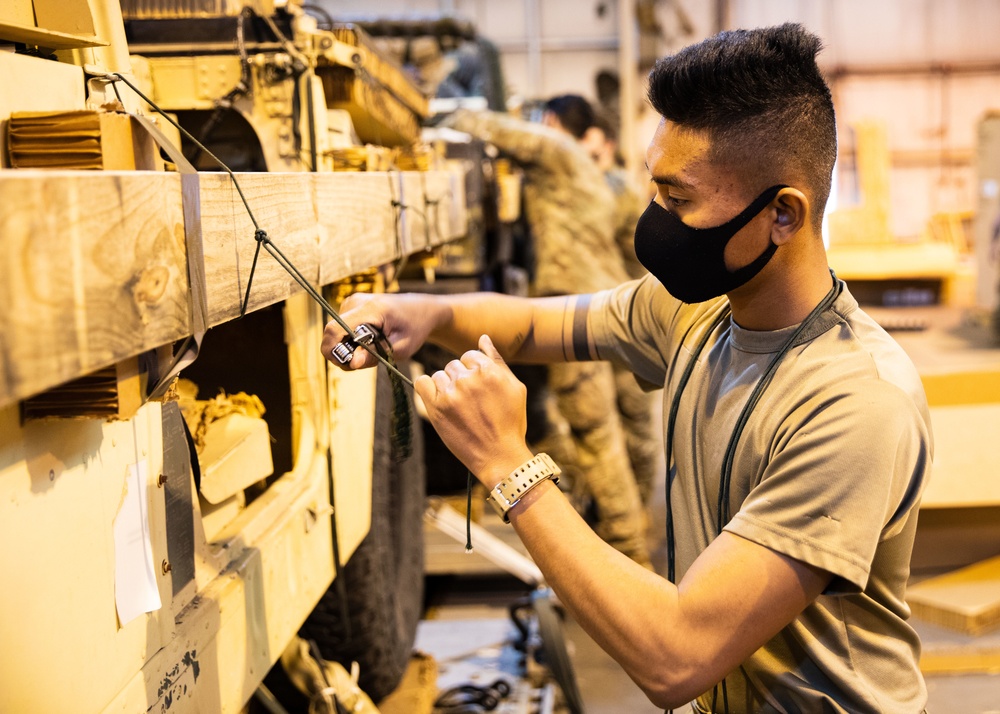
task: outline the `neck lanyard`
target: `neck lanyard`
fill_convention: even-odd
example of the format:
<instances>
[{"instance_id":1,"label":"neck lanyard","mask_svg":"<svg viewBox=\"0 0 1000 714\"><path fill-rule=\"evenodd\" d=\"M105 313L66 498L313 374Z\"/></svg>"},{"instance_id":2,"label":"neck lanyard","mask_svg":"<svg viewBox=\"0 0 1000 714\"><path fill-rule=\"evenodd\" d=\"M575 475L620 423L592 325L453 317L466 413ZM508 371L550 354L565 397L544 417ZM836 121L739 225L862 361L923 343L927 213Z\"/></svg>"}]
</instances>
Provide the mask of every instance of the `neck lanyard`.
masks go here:
<instances>
[{"instance_id":1,"label":"neck lanyard","mask_svg":"<svg viewBox=\"0 0 1000 714\"><path fill-rule=\"evenodd\" d=\"M842 285L831 269L833 284L830 290L793 332L772 359L764 373L760 378L737 419L724 456L719 487L717 510L717 534L721 534L723 527L729 519L729 502L730 486L737 445L749 419L767 388L771 383L781 361L793 348L801 335L824 312L832 306L841 293ZM675 545L672 513L670 472L673 453L673 440L680 401L696 364L712 334L726 318L731 316L731 308L727 306L715 319L700 339L685 368L672 401L668 419L665 449L667 476L665 488L666 492L666 534L668 553L668 579L675 583Z\"/></svg>"}]
</instances>

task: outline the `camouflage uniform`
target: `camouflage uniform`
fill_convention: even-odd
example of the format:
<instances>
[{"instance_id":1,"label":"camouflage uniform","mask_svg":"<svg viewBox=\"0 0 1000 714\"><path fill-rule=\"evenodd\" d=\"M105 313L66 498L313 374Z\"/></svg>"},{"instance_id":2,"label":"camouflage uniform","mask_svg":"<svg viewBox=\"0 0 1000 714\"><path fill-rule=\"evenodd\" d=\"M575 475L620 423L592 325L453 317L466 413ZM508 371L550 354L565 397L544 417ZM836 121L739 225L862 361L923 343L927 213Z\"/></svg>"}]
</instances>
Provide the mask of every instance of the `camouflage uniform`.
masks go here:
<instances>
[{"instance_id":1,"label":"camouflage uniform","mask_svg":"<svg viewBox=\"0 0 1000 714\"><path fill-rule=\"evenodd\" d=\"M614 242L615 198L595 163L571 138L549 128L501 114L461 112L452 119L451 126L492 144L521 165L525 173L524 199L525 213L533 234L537 263L532 294L543 296L594 292L616 286L629 278L620 252ZM644 565L650 566L645 536L646 520L627 452L626 439L617 409L617 389L611 364L604 362L570 362L549 367L549 387L558 408L548 410L555 420L549 436L532 447L549 452L563 467L570 481L582 482L597 511L597 533L617 549Z\"/></svg>"},{"instance_id":2,"label":"camouflage uniform","mask_svg":"<svg viewBox=\"0 0 1000 714\"><path fill-rule=\"evenodd\" d=\"M635 227L647 204L633 187L625 171L617 166L605 171L604 176L615 197L615 221L614 238L621 254L629 277L635 279L643 276L647 272L637 258L634 243Z\"/></svg>"},{"instance_id":3,"label":"camouflage uniform","mask_svg":"<svg viewBox=\"0 0 1000 714\"><path fill-rule=\"evenodd\" d=\"M660 434L653 421L653 407L657 396L642 387L633 373L623 368L614 367L618 399L618 407L625 432L628 454L643 505L648 505L652 493L658 458L661 453ZM635 279L647 273L636 257L634 242L635 226L646 205L639 193L634 189L624 170L616 167L605 172L605 178L615 197L616 207L614 236L629 277Z\"/></svg>"}]
</instances>

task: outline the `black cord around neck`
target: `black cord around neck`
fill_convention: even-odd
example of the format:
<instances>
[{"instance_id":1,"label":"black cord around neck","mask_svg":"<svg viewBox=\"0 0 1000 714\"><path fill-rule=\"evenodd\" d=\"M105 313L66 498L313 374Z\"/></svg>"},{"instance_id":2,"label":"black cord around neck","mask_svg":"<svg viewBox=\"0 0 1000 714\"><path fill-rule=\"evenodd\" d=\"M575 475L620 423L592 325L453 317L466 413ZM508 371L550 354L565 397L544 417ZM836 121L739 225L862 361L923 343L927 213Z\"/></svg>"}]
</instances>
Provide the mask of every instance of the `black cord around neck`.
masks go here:
<instances>
[{"instance_id":1,"label":"black cord around neck","mask_svg":"<svg viewBox=\"0 0 1000 714\"><path fill-rule=\"evenodd\" d=\"M702 336L688 361L680 379L671 406L668 419L667 434L665 446L666 460L666 536L668 551L668 580L673 583L675 579L675 561L674 534L672 514L671 493L672 480L670 474L673 446L673 438L679 407L680 400L699 357L711 336L719 325L730 315L731 311L727 305L714 320Z\"/></svg>"},{"instance_id":2,"label":"black cord around neck","mask_svg":"<svg viewBox=\"0 0 1000 714\"><path fill-rule=\"evenodd\" d=\"M796 328L770 362L765 372L758 381L740 414L732 433L723 461L720 482L719 498L717 512L717 528L719 535L729 519L729 499L731 479L737 446L750 417L766 390L770 385L782 360L792 350L803 333L820 315L832 306L841 293L841 284L832 273L833 285L823 299Z\"/></svg>"},{"instance_id":3,"label":"black cord around neck","mask_svg":"<svg viewBox=\"0 0 1000 714\"><path fill-rule=\"evenodd\" d=\"M738 417L724 455L720 479L717 509L717 535L720 535L729 518L730 487L737 446L750 417L773 379L782 360L796 345L802 334L814 323L817 318L834 304L842 291L842 284L831 269L832 286L826 295L792 333L772 359L764 373L758 381ZM668 419L665 449L666 455L666 534L668 553L668 580L675 583L676 559L672 510L670 469L673 453L673 439L681 398L697 363L711 336L725 319L731 315L731 309L727 305L714 320L699 340L685 367L672 400ZM726 682L724 677L721 683L725 713L729 711ZM718 690L713 688L713 711Z\"/></svg>"}]
</instances>

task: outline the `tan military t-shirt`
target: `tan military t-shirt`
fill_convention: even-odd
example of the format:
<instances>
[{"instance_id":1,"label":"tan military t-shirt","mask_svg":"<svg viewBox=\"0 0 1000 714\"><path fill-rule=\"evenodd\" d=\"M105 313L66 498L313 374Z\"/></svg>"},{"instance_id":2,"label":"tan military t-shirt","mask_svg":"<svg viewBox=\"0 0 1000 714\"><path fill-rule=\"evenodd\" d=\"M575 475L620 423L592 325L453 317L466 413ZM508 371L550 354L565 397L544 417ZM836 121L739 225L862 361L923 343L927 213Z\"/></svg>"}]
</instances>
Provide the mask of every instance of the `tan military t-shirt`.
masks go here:
<instances>
[{"instance_id":1,"label":"tan military t-shirt","mask_svg":"<svg viewBox=\"0 0 1000 714\"><path fill-rule=\"evenodd\" d=\"M913 365L898 345L860 308L845 287L831 309L822 314L785 357L739 439L732 475L727 531L833 574L831 586L803 613L725 679L730 712L921 712L926 700L926 688L918 667L920 644L907 621L910 611L904 599L921 491L929 475L932 450L929 415L922 386ZM718 493L724 454L739 414L763 372L795 327L765 333L742 329L726 317L715 330L700 357L680 402L673 446L672 495L678 581L717 534ZM689 306L672 298L653 276L648 276L578 303L574 339L578 351L626 365L647 382L664 386L664 424L681 375L698 341L727 304L725 298ZM695 710L710 711L711 691L698 700ZM720 687L715 710L724 706Z\"/></svg>"}]
</instances>

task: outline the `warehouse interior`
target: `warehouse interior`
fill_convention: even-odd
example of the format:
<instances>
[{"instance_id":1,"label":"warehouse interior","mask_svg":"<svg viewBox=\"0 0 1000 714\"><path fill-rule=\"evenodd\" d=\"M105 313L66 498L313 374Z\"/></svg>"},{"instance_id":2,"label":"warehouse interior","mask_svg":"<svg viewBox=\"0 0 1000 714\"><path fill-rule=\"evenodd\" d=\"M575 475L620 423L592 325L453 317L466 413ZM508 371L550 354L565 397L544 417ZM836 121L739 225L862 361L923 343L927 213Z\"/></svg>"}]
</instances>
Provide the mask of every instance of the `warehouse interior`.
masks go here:
<instances>
[{"instance_id":1,"label":"warehouse interior","mask_svg":"<svg viewBox=\"0 0 1000 714\"><path fill-rule=\"evenodd\" d=\"M989 714L1000 711L1000 48L1000 4L979 0L4 0L0 13L0 567L8 575L0 599L0 711L364 714L914 711ZM699 47L730 48L787 24L822 43L814 62L835 114L835 154L822 224L795 229L815 236L834 278L795 320L740 327L747 286L771 285L785 246L771 243L751 276L694 300L673 294L687 272L649 258L640 241L663 205L659 235L703 240L736 222L719 197L707 223L673 193L691 186L660 169L684 157L687 125L655 109L654 70ZM858 510L830 515L806 502L806 520L836 522L818 562L765 538L753 545L796 573L789 601L759 602L726 639L706 623L678 656L672 647L702 555L747 538L739 516L753 519L796 457ZM905 372L877 379L917 385L913 403L885 412L869 382L847 416L809 443L812 457L789 455L816 427L780 425L772 442L757 438L784 402L753 406L788 362L813 369L796 339L847 293L858 313L836 308L841 332ZM716 396L753 377L720 477L717 538L686 563L679 442L722 461L728 432L705 438L680 402L693 367L672 369L681 354L711 366L721 348L706 342L720 323L728 341L767 330L788 339L766 373L729 366L722 386L692 381ZM874 578L858 586L831 563L851 560L867 493L895 500L875 529L864 572L890 572L906 597ZM702 304L729 306L699 345L669 342L665 304L633 305L661 292L680 316ZM755 160L793 131L777 123L736 143L694 123L693 134ZM731 243L800 185L783 178L725 238ZM689 86L724 87L728 71L753 91L753 71L719 64ZM851 354L801 375L803 391L817 372L847 391ZM888 497L871 484L871 473L920 473ZM532 458L512 472L503 435L517 432ZM556 496L587 533L554 532ZM461 392L461 382L496 368L508 379ZM891 450L897 416L924 426ZM757 641L748 633L782 607L788 615ZM778 593L762 568L746 592ZM646 677L652 655L663 663L662 684ZM493 340L452 348L479 328ZM809 414L840 414L833 397ZM749 485L726 503L730 478ZM716 481L704 482L713 520Z\"/></svg>"}]
</instances>

